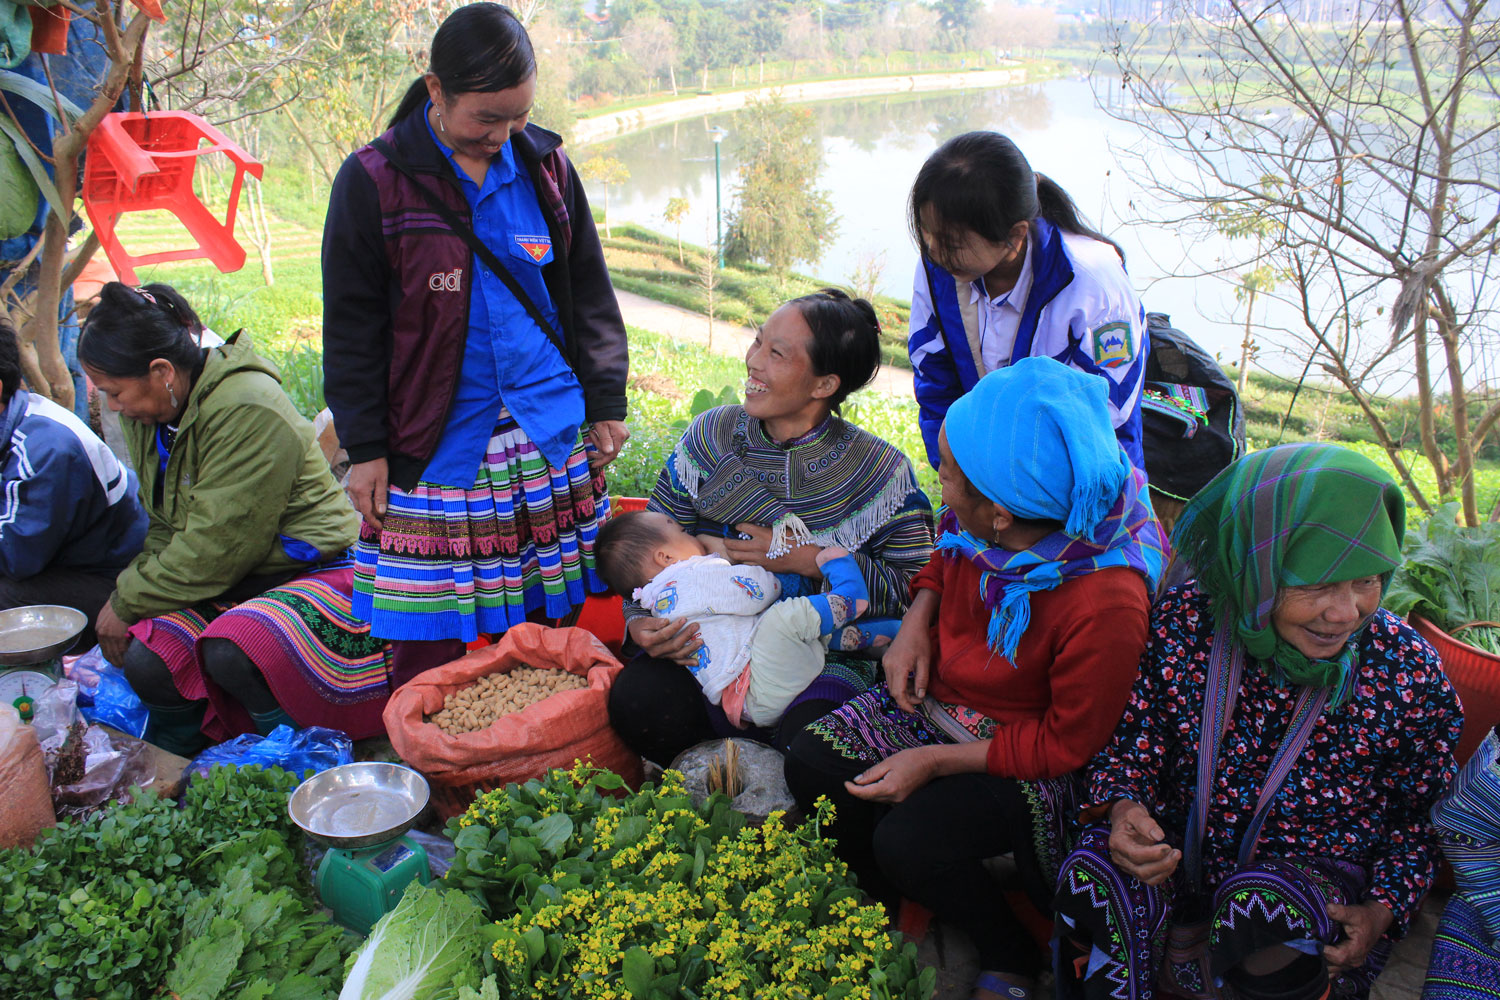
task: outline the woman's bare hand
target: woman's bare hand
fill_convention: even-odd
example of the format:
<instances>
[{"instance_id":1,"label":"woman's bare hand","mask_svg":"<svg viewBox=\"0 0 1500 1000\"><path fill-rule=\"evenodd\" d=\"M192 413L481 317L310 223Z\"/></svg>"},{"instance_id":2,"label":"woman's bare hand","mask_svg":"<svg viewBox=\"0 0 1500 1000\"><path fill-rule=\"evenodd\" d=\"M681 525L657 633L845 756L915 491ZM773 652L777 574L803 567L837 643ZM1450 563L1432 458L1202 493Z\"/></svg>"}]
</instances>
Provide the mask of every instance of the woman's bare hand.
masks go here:
<instances>
[{"instance_id":1,"label":"woman's bare hand","mask_svg":"<svg viewBox=\"0 0 1500 1000\"><path fill-rule=\"evenodd\" d=\"M1111 808L1110 815L1112 827L1109 842L1112 862L1123 871L1149 885L1160 885L1175 871L1183 854L1165 841L1165 833L1143 805L1132 800L1120 798Z\"/></svg>"},{"instance_id":2,"label":"woman's bare hand","mask_svg":"<svg viewBox=\"0 0 1500 1000\"><path fill-rule=\"evenodd\" d=\"M387 507L389 484L387 459L382 457L350 466L345 489L352 504L367 524L376 532L381 530Z\"/></svg>"},{"instance_id":3,"label":"woman's bare hand","mask_svg":"<svg viewBox=\"0 0 1500 1000\"><path fill-rule=\"evenodd\" d=\"M627 626L630 637L649 655L655 658L670 660L685 665L691 665L697 662L698 650L703 646L697 626L684 618L670 619L648 617L636 619Z\"/></svg>"}]
</instances>

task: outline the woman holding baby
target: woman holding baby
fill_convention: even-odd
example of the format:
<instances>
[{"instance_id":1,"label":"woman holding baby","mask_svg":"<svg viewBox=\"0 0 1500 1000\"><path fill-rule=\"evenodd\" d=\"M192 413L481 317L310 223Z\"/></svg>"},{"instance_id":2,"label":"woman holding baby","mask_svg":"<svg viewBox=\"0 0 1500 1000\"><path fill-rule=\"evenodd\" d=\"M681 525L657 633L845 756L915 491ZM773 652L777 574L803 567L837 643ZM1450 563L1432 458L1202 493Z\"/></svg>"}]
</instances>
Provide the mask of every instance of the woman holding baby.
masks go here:
<instances>
[{"instance_id":1,"label":"woman holding baby","mask_svg":"<svg viewBox=\"0 0 1500 1000\"><path fill-rule=\"evenodd\" d=\"M927 562L932 546L931 507L916 481L910 462L894 446L840 418L837 407L853 392L871 381L879 365L879 325L870 303L827 289L783 304L760 328L746 355L745 403L711 409L693 421L664 467L648 503L733 562L763 567L778 576L784 598L817 594L824 585L817 557L825 547L848 548L863 574L871 605L866 616L834 637L825 671L790 706L774 731L748 730L782 748L802 726L867 688L873 680L873 662L840 652L877 643L907 607L909 579ZM658 617L627 600L627 629L642 653L628 663L611 688L610 723L637 752L664 765L692 744L719 735L739 734L718 705L710 704L685 665L695 663L701 643L697 626L679 618Z\"/></svg>"}]
</instances>

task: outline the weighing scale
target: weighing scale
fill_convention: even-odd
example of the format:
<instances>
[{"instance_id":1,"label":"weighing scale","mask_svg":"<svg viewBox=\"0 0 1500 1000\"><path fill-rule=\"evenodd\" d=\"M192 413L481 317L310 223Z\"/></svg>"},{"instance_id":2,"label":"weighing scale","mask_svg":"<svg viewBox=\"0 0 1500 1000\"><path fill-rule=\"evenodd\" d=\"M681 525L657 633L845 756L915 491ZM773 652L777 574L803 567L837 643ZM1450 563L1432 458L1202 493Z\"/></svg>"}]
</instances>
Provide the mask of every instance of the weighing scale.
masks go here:
<instances>
[{"instance_id":1,"label":"weighing scale","mask_svg":"<svg viewBox=\"0 0 1500 1000\"><path fill-rule=\"evenodd\" d=\"M430 882L427 852L405 835L429 801L429 786L421 774L403 765L381 762L358 762L335 767L307 779L293 793L287 806L291 820L316 841L329 847L314 878L319 896L338 922L356 933L367 934L380 917L394 908L411 881Z\"/></svg>"},{"instance_id":2,"label":"weighing scale","mask_svg":"<svg viewBox=\"0 0 1500 1000\"><path fill-rule=\"evenodd\" d=\"M85 613L73 608L53 605L34 605L0 611L0 703L14 705L24 722L30 722L34 714L36 700L62 678L61 656L71 648L88 625Z\"/></svg>"}]
</instances>

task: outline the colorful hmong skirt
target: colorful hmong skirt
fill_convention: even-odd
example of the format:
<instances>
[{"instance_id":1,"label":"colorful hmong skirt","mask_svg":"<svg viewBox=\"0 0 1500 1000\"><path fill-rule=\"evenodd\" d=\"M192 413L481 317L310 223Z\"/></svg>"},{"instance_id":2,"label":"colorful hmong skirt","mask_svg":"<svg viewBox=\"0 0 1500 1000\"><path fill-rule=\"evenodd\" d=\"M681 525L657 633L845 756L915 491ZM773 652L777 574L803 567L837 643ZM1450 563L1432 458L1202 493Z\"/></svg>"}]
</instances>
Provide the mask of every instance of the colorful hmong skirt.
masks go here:
<instances>
[{"instance_id":1,"label":"colorful hmong skirt","mask_svg":"<svg viewBox=\"0 0 1500 1000\"><path fill-rule=\"evenodd\" d=\"M1340 940L1343 930L1325 911L1328 904L1349 905L1361 901L1369 878L1355 864L1329 859L1279 859L1251 863L1222 881L1203 911L1186 919L1202 920L1207 952L1199 956L1183 946L1192 935L1176 934L1192 925L1174 923L1175 909L1196 909L1191 899L1177 898L1171 890L1176 877L1163 886L1149 886L1122 872L1110 859L1108 826L1087 828L1063 866L1056 900L1058 947L1057 1000L1151 1000L1155 995L1197 997L1215 994L1225 975L1251 954L1279 944L1318 958L1324 945ZM1331 998L1365 997L1390 955L1391 939L1381 938L1362 967L1328 981L1322 959L1310 972L1309 993L1316 998L1327 984Z\"/></svg>"},{"instance_id":2,"label":"colorful hmong skirt","mask_svg":"<svg viewBox=\"0 0 1500 1000\"><path fill-rule=\"evenodd\" d=\"M563 618L605 587L595 574L593 548L598 529L608 517L609 504L604 475L590 473L583 439L576 443L563 469L552 468L508 413L503 413L490 439L473 488L462 489L421 482L410 492L391 487L382 529L378 533L364 524L356 550L354 613L370 623L372 633L388 640L475 640L481 633L500 634L537 611L548 618Z\"/></svg>"},{"instance_id":3,"label":"colorful hmong skirt","mask_svg":"<svg viewBox=\"0 0 1500 1000\"><path fill-rule=\"evenodd\" d=\"M209 602L137 623L129 632L167 664L179 693L187 699L209 701L201 731L216 743L256 729L246 709L205 676L196 646L201 638L225 638L239 647L261 671L278 703L301 726L326 726L360 739L384 733L382 713L390 693L386 644L370 635L368 626L350 613L354 569L347 565L308 574L240 604Z\"/></svg>"},{"instance_id":4,"label":"colorful hmong skirt","mask_svg":"<svg viewBox=\"0 0 1500 1000\"><path fill-rule=\"evenodd\" d=\"M845 759L872 766L902 751L923 746L961 743L991 738L996 730L995 720L967 708L927 698L917 713L904 712L895 702L883 681L805 728ZM1076 815L1081 787L1077 774L1057 778L1019 782L1031 806L1035 855L1047 885L1055 884L1060 864L1067 853L1072 816Z\"/></svg>"}]
</instances>

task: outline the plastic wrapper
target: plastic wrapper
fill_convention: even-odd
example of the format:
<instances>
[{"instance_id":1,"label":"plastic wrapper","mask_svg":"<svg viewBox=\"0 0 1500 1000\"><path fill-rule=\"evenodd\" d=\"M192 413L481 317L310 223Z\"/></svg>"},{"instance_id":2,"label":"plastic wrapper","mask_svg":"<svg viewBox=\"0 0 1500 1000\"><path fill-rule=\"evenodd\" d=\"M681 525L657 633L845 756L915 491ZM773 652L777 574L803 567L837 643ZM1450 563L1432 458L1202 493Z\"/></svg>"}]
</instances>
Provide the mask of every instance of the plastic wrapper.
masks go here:
<instances>
[{"instance_id":1,"label":"plastic wrapper","mask_svg":"<svg viewBox=\"0 0 1500 1000\"><path fill-rule=\"evenodd\" d=\"M214 765L279 767L299 776L305 776L307 772L317 773L353 761L353 747L351 739L342 731L321 727L314 727L298 730L282 725L265 737L254 734L243 735L208 749L194 758L188 769L189 780L201 774L206 774Z\"/></svg>"},{"instance_id":2,"label":"plastic wrapper","mask_svg":"<svg viewBox=\"0 0 1500 1000\"><path fill-rule=\"evenodd\" d=\"M33 729L42 748L46 750L55 737L59 746L70 726L80 717L76 706L79 688L76 682L67 677L35 698L32 722Z\"/></svg>"},{"instance_id":3,"label":"plastic wrapper","mask_svg":"<svg viewBox=\"0 0 1500 1000\"><path fill-rule=\"evenodd\" d=\"M84 817L106 803L126 796L132 786L148 787L156 775L146 745L137 740L126 740L117 746L105 730L92 724L82 732L83 777L75 782L57 785L59 764L68 735L67 730L51 735L41 743L45 753L56 815L59 819Z\"/></svg>"},{"instance_id":4,"label":"plastic wrapper","mask_svg":"<svg viewBox=\"0 0 1500 1000\"><path fill-rule=\"evenodd\" d=\"M446 837L409 829L405 836L423 848L427 855L429 871L433 878L438 879L443 878L453 863L456 853L454 843Z\"/></svg>"},{"instance_id":5,"label":"plastic wrapper","mask_svg":"<svg viewBox=\"0 0 1500 1000\"><path fill-rule=\"evenodd\" d=\"M78 683L78 708L87 721L108 725L120 731L139 738L144 736L149 712L126 679L122 670L105 659L99 647L95 646L75 660L68 668L69 677Z\"/></svg>"}]
</instances>

